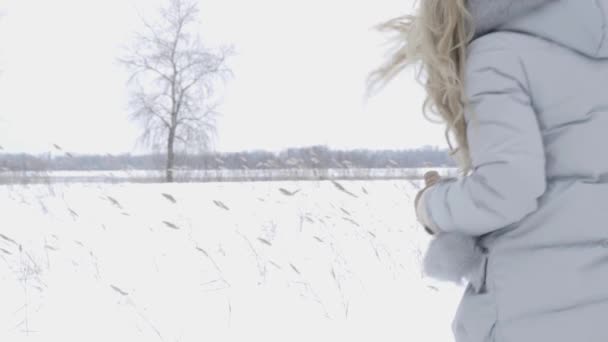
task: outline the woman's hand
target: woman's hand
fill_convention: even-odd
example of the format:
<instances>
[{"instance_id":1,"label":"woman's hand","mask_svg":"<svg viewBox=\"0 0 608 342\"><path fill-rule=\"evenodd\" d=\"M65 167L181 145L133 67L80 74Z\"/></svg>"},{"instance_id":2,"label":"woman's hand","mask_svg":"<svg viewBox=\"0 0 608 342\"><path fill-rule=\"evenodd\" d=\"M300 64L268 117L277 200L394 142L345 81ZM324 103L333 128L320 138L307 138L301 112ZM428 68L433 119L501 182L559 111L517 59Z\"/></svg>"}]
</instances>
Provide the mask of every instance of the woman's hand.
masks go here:
<instances>
[{"instance_id":1,"label":"woman's hand","mask_svg":"<svg viewBox=\"0 0 608 342\"><path fill-rule=\"evenodd\" d=\"M429 187L433 185L439 181L440 180L440 176L438 172L433 170L429 171L424 174L425 186L420 190L418 192L415 198L415 206L417 206L418 202L419 199L423 191L424 191Z\"/></svg>"},{"instance_id":2,"label":"woman's hand","mask_svg":"<svg viewBox=\"0 0 608 342\"><path fill-rule=\"evenodd\" d=\"M441 178L438 172L433 170L432 170L425 173L424 176L426 186L430 186L438 182L440 179Z\"/></svg>"},{"instance_id":3,"label":"woman's hand","mask_svg":"<svg viewBox=\"0 0 608 342\"><path fill-rule=\"evenodd\" d=\"M419 208L418 207L418 203L421 196L423 192L433 185L440 181L441 177L437 171L432 170L425 173L424 176L425 183L425 187L418 191L415 198L414 203L416 212L419 220L420 220L418 213ZM433 235L435 234L430 228L423 224L425 229L429 234Z\"/></svg>"}]
</instances>

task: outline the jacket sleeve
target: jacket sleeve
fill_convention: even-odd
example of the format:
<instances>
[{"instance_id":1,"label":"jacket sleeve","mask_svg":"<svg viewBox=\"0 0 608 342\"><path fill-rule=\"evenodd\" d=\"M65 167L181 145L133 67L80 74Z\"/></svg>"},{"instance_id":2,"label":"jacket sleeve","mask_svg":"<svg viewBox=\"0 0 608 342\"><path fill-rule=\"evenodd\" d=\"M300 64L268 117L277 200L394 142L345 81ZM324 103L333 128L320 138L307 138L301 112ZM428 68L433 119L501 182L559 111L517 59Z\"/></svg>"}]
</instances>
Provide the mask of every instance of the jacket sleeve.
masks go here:
<instances>
[{"instance_id":1,"label":"jacket sleeve","mask_svg":"<svg viewBox=\"0 0 608 342\"><path fill-rule=\"evenodd\" d=\"M538 208L538 198L546 191L545 155L541 133L528 88L526 71L518 56L506 47L483 48L472 42L470 47L465 74L465 93L471 104L465 113L467 136L472 162L472 170L470 174L437 183L428 189L422 198L425 215L435 229L441 232L458 232L474 236L482 235L504 227L516 222ZM471 108L475 113L478 124L471 119Z\"/></svg>"}]
</instances>

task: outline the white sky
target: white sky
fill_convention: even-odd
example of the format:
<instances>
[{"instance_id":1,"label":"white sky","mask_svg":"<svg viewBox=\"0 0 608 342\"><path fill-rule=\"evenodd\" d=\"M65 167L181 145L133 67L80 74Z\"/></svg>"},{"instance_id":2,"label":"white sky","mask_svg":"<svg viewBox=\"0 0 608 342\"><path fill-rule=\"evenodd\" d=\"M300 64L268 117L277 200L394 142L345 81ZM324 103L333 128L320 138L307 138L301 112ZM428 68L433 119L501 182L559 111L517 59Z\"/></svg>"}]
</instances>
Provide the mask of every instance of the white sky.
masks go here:
<instances>
[{"instance_id":1,"label":"white sky","mask_svg":"<svg viewBox=\"0 0 608 342\"><path fill-rule=\"evenodd\" d=\"M357 1L337 0L286 1L282 0L200 0L203 39L211 48L221 44L234 44L238 54L229 62L235 76L225 87L218 126L219 136L214 145L217 151L234 151L252 149L278 150L289 147L325 144L334 148L409 148L431 145L446 147L442 125L429 122L422 116L423 89L414 81L412 72L403 75L365 105L363 96L365 75L382 61L384 38L370 28L376 23L411 10L412 0ZM161 0L0 0L0 10L5 14L0 19L0 145L8 152L42 152L51 150L54 142L75 153L108 153L135 152L135 142L139 132L137 123L128 121L126 73L114 60L121 54L120 46L130 42L132 32L140 27L137 11L146 15L153 14Z\"/></svg>"}]
</instances>

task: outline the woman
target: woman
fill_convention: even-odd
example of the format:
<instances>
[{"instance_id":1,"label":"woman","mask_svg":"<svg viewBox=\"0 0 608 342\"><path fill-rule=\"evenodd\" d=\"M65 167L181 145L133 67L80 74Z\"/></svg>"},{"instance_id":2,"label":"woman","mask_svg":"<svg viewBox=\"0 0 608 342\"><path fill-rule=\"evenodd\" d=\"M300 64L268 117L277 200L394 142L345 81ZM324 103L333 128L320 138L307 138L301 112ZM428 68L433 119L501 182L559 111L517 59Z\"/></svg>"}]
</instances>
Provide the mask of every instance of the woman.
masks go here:
<instances>
[{"instance_id":1,"label":"woman","mask_svg":"<svg viewBox=\"0 0 608 342\"><path fill-rule=\"evenodd\" d=\"M397 18L379 26L383 30L396 30L399 44L387 64L372 74L370 85L385 84L407 64L418 63L425 76L424 83L428 96L423 110L431 109L444 120L449 146L462 174L451 179L432 182L422 190L417 202L418 219L436 234L460 232L477 238L487 257L484 265L466 289L451 327L458 342L574 342L608 342L608 156L605 151L608 146L608 0L421 0L416 15ZM458 146L452 149L449 132L455 136Z\"/></svg>"}]
</instances>

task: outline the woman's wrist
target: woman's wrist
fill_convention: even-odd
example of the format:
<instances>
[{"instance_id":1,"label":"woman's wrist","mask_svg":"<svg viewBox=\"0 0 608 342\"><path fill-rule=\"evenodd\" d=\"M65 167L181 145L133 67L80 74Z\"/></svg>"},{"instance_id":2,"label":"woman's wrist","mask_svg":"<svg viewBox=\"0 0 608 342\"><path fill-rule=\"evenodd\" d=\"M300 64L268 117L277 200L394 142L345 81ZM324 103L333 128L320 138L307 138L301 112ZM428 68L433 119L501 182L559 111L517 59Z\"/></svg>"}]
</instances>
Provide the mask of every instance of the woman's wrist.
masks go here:
<instances>
[{"instance_id":1,"label":"woman's wrist","mask_svg":"<svg viewBox=\"0 0 608 342\"><path fill-rule=\"evenodd\" d=\"M416 201L415 209L417 218L419 222L423 225L425 229L429 234L434 235L440 233L439 229L433 221L430 216L426 204L427 203L426 198L428 195L428 190L433 186L427 186L419 192Z\"/></svg>"}]
</instances>

